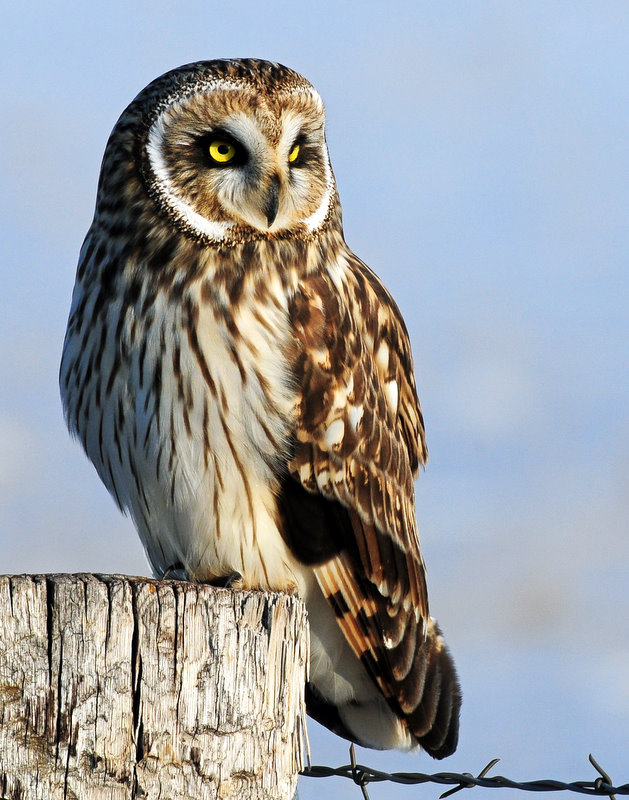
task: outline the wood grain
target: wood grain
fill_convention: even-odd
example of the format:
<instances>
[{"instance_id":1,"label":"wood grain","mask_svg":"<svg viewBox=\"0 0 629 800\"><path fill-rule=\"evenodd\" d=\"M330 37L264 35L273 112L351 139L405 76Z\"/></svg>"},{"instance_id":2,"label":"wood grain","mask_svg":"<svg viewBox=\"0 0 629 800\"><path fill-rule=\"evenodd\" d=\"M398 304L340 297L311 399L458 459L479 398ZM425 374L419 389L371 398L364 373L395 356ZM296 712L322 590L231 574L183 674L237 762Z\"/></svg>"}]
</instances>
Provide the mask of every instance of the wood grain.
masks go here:
<instances>
[{"instance_id":1,"label":"wood grain","mask_svg":"<svg viewBox=\"0 0 629 800\"><path fill-rule=\"evenodd\" d=\"M304 684L308 660L308 632L305 608L297 598L288 595L218 589L207 585L110 575L0 575L0 797L12 800L105 800L202 798L284 800L294 796L305 736Z\"/></svg>"}]
</instances>

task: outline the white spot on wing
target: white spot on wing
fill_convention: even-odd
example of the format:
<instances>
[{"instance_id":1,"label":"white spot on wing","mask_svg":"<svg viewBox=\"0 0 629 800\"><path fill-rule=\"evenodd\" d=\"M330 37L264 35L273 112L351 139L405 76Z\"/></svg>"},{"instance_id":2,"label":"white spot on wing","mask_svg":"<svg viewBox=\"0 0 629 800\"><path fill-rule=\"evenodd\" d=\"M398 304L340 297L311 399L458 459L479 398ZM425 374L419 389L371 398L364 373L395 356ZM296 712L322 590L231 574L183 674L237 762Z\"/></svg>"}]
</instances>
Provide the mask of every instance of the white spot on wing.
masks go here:
<instances>
[{"instance_id":1,"label":"white spot on wing","mask_svg":"<svg viewBox=\"0 0 629 800\"><path fill-rule=\"evenodd\" d=\"M336 419L329 425L324 434L324 442L327 447L330 448L340 444L343 440L345 427L343 419Z\"/></svg>"},{"instance_id":2,"label":"white spot on wing","mask_svg":"<svg viewBox=\"0 0 629 800\"><path fill-rule=\"evenodd\" d=\"M398 399L399 395L398 384L394 379L385 384L385 396L388 408L393 415L397 414L398 406Z\"/></svg>"},{"instance_id":3,"label":"white spot on wing","mask_svg":"<svg viewBox=\"0 0 629 800\"><path fill-rule=\"evenodd\" d=\"M328 470L324 470L316 474L316 481L319 488L322 492L326 489L329 482L330 476Z\"/></svg>"},{"instance_id":4,"label":"white spot on wing","mask_svg":"<svg viewBox=\"0 0 629 800\"><path fill-rule=\"evenodd\" d=\"M385 341L381 341L378 347L375 358L378 366L382 372L386 372L388 368L389 360L389 348Z\"/></svg>"},{"instance_id":5,"label":"white spot on wing","mask_svg":"<svg viewBox=\"0 0 629 800\"><path fill-rule=\"evenodd\" d=\"M364 408L362 405L358 406L354 406L350 405L348 408L348 413L349 421L355 433L358 429L364 413Z\"/></svg>"}]
</instances>

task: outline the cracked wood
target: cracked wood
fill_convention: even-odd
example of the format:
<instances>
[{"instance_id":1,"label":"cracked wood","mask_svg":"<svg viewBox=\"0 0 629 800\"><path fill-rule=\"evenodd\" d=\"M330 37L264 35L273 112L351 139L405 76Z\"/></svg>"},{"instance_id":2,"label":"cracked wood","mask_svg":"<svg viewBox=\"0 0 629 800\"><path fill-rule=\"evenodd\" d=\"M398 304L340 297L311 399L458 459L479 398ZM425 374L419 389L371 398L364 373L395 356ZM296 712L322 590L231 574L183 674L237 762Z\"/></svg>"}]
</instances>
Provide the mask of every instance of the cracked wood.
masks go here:
<instances>
[{"instance_id":1,"label":"cracked wood","mask_svg":"<svg viewBox=\"0 0 629 800\"><path fill-rule=\"evenodd\" d=\"M299 600L288 595L218 589L206 585L102 575L0 576L0 797L9 800L131 800L135 798L250 798L254 800L287 800L294 796L305 734L304 684L308 655L308 634L305 608Z\"/></svg>"}]
</instances>

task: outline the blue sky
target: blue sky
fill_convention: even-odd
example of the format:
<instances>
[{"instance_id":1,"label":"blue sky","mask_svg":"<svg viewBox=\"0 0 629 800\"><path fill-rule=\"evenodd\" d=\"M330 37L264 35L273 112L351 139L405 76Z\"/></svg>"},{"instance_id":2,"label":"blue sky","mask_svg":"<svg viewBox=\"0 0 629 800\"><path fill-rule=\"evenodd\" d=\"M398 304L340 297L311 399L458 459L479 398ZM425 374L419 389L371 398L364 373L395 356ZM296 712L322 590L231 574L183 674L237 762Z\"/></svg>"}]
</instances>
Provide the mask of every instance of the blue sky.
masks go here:
<instances>
[{"instance_id":1,"label":"blue sky","mask_svg":"<svg viewBox=\"0 0 629 800\"><path fill-rule=\"evenodd\" d=\"M3 123L0 127L0 290L0 551L5 572L97 571L147 574L147 564L131 524L120 516L86 459L64 430L57 388L57 371L79 247L91 220L100 161L110 130L127 103L151 79L176 65L203 58L248 55L278 60L305 74L321 91L328 112L328 140L343 206L347 241L390 287L406 318L412 340L432 459L417 485L417 503L433 613L439 618L458 664L465 695L459 753L440 765L425 757L360 751L360 760L386 769L478 771L492 756L503 758L496 771L517 779L594 777L586 756L591 751L619 784L629 780L629 591L629 5L624 2L386 2L291 4L184 2L104 3L28 2L4 8L0 34ZM344 743L311 723L312 762L338 764L348 761ZM340 779L321 782L302 780L301 799L346 797L351 790ZM410 789L372 786L371 799L416 796Z\"/></svg>"}]
</instances>

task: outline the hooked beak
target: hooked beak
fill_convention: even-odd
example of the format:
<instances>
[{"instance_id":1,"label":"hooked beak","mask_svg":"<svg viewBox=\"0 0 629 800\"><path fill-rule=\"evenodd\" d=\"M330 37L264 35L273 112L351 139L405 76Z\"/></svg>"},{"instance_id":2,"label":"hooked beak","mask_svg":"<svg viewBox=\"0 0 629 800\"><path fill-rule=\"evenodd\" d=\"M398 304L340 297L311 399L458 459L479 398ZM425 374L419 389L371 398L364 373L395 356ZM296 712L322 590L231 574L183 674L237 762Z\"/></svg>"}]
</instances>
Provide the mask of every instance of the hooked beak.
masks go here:
<instances>
[{"instance_id":1,"label":"hooked beak","mask_svg":"<svg viewBox=\"0 0 629 800\"><path fill-rule=\"evenodd\" d=\"M279 197L280 181L278 176L274 175L272 179L267 197L264 206L264 211L269 229L271 227L277 215L279 203Z\"/></svg>"}]
</instances>

